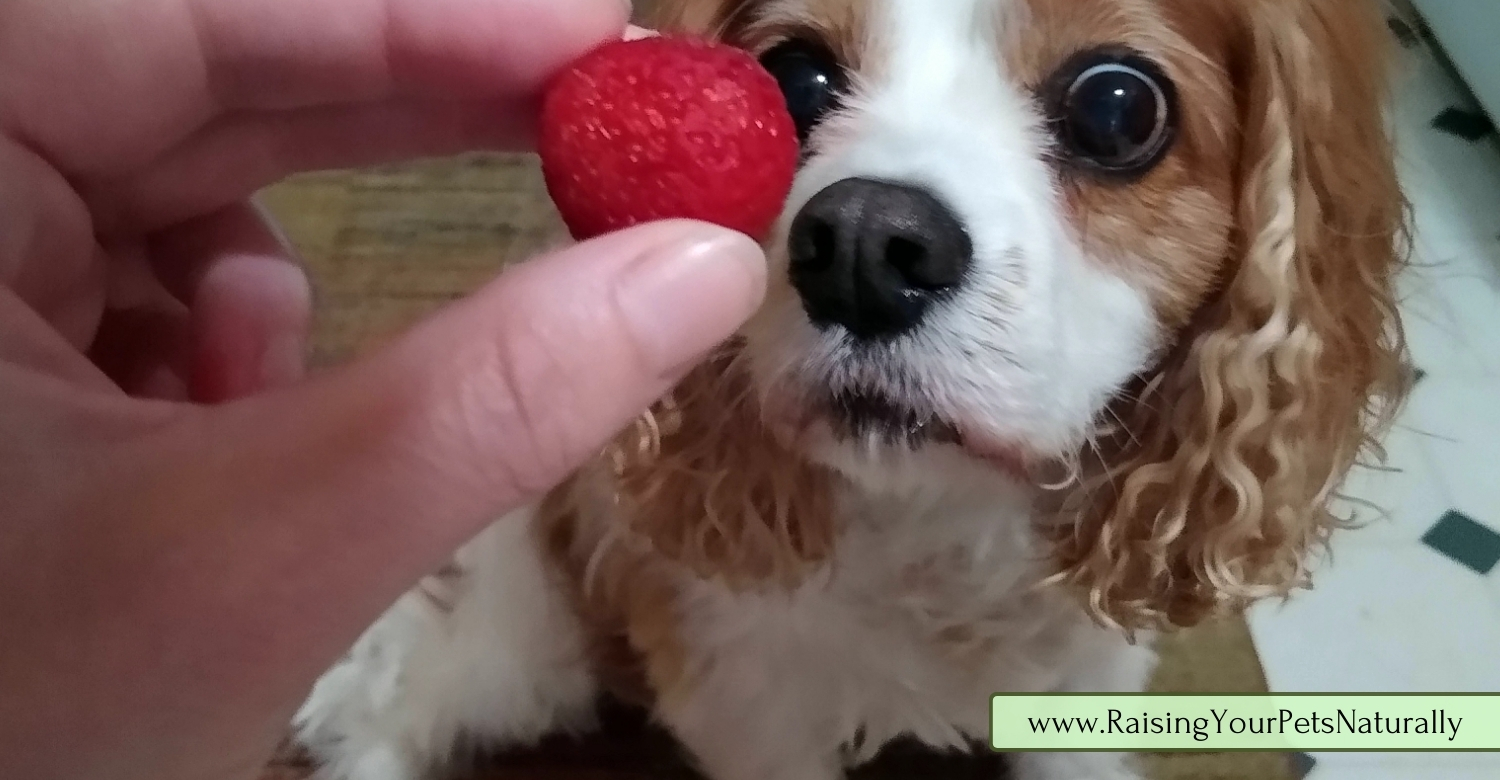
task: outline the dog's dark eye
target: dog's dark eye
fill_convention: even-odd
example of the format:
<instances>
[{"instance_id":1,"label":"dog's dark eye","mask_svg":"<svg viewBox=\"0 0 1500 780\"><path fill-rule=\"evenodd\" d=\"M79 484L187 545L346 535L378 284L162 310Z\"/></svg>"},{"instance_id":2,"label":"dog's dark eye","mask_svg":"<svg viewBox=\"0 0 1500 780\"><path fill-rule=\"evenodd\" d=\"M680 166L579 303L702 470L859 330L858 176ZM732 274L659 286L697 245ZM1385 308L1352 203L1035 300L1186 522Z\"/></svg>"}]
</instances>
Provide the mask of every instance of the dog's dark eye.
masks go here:
<instances>
[{"instance_id":1,"label":"dog's dark eye","mask_svg":"<svg viewBox=\"0 0 1500 780\"><path fill-rule=\"evenodd\" d=\"M1143 174L1157 164L1169 149L1175 133L1176 95L1172 83L1155 64L1138 55L1100 52L1078 58L1054 80L1053 110L1059 138L1066 152L1081 165L1104 172L1130 176Z\"/></svg>"},{"instance_id":2,"label":"dog's dark eye","mask_svg":"<svg viewBox=\"0 0 1500 780\"><path fill-rule=\"evenodd\" d=\"M828 113L837 107L841 95L846 87L846 75L832 52L820 44L800 39L792 39L776 46L761 56L761 63L776 79L786 99L790 113L795 122L800 140L805 142L812 131Z\"/></svg>"}]
</instances>

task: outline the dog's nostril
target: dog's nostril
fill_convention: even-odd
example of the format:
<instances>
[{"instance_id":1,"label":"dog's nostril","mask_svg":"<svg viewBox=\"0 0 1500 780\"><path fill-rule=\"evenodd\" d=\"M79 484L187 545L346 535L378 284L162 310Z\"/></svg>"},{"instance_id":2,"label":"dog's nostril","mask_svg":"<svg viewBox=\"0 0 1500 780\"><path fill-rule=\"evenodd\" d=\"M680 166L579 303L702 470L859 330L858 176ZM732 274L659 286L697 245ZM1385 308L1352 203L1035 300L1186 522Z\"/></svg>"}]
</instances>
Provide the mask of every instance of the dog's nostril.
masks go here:
<instances>
[{"instance_id":1,"label":"dog's nostril","mask_svg":"<svg viewBox=\"0 0 1500 780\"><path fill-rule=\"evenodd\" d=\"M833 263L837 250L837 232L831 224L819 222L811 229L809 238L813 255L809 258L811 271L829 267Z\"/></svg>"},{"instance_id":2,"label":"dog's nostril","mask_svg":"<svg viewBox=\"0 0 1500 780\"><path fill-rule=\"evenodd\" d=\"M931 289L944 286L941 282L930 280L931 274L926 272L928 249L920 243L904 237L897 236L889 239L885 251L886 262L902 274L910 284L916 287Z\"/></svg>"},{"instance_id":3,"label":"dog's nostril","mask_svg":"<svg viewBox=\"0 0 1500 780\"><path fill-rule=\"evenodd\" d=\"M885 262L897 270L908 285L917 290L932 293L936 293L951 289L961 283L967 264L950 260L954 253L967 253L971 250L956 246L954 241L934 230L932 236L914 239L902 236L893 236L887 242L885 250Z\"/></svg>"},{"instance_id":4,"label":"dog's nostril","mask_svg":"<svg viewBox=\"0 0 1500 780\"><path fill-rule=\"evenodd\" d=\"M791 265L801 273L816 273L824 271L832 267L836 260L838 249L838 234L836 226L826 221L810 219L792 231L789 241L789 258Z\"/></svg>"}]
</instances>

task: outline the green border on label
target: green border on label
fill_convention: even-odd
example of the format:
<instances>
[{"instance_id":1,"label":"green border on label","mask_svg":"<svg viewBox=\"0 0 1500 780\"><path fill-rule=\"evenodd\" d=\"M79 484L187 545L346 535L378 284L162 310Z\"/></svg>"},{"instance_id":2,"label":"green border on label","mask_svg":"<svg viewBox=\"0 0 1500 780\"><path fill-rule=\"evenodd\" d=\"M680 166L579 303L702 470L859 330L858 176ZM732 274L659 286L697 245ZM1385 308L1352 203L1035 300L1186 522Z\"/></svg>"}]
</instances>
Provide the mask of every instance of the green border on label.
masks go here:
<instances>
[{"instance_id":1,"label":"green border on label","mask_svg":"<svg viewBox=\"0 0 1500 780\"><path fill-rule=\"evenodd\" d=\"M1305 693L1240 694L1058 694L995 694L991 710L991 747L996 751L1023 752L1500 752L1500 693L1448 694L1367 694Z\"/></svg>"}]
</instances>

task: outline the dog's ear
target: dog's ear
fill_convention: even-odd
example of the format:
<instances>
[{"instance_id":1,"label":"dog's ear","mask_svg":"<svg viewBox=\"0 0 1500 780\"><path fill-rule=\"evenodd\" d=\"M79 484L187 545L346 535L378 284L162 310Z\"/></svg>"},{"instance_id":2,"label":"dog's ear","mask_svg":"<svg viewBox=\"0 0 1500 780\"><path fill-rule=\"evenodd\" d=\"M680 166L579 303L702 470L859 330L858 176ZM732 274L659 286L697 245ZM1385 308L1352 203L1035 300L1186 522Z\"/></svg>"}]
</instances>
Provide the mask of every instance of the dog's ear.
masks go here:
<instances>
[{"instance_id":1,"label":"dog's ear","mask_svg":"<svg viewBox=\"0 0 1500 780\"><path fill-rule=\"evenodd\" d=\"M1193 624L1216 612L1264 597L1284 595L1305 582L1309 561L1341 522L1327 506L1360 454L1380 455L1377 439L1400 402L1403 341L1394 302L1393 278L1405 259L1406 204L1400 192L1385 118L1388 36L1377 3L1345 0L1239 0L1231 74L1236 84L1242 132L1234 255L1225 266L1222 289L1180 337L1172 353L1117 408L1130 439L1068 507L1067 521L1051 527L1061 568L1058 578L1085 590L1096 617L1129 628Z\"/></svg>"}]
</instances>

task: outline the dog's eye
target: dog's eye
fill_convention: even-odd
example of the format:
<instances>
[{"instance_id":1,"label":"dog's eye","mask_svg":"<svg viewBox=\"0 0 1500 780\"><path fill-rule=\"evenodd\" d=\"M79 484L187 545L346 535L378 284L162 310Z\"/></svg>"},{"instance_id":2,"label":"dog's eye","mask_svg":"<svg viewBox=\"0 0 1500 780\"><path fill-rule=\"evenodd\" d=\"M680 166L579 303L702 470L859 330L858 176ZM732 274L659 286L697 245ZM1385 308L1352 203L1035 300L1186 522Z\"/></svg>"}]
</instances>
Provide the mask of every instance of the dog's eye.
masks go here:
<instances>
[{"instance_id":1,"label":"dog's eye","mask_svg":"<svg viewBox=\"0 0 1500 780\"><path fill-rule=\"evenodd\" d=\"M832 52L820 44L800 39L792 39L776 46L761 56L761 63L776 79L787 101L789 111L795 122L800 141L805 142L812 131L830 111L835 109L846 86L845 74Z\"/></svg>"},{"instance_id":2,"label":"dog's eye","mask_svg":"<svg viewBox=\"0 0 1500 780\"><path fill-rule=\"evenodd\" d=\"M1054 120L1057 124L1059 139L1073 159L1084 166L1108 173L1132 176L1145 173L1164 157L1173 140L1176 119L1175 91L1171 82L1154 63L1134 54L1097 53L1078 59L1061 73L1055 83L1062 88L1054 98Z\"/></svg>"}]
</instances>

